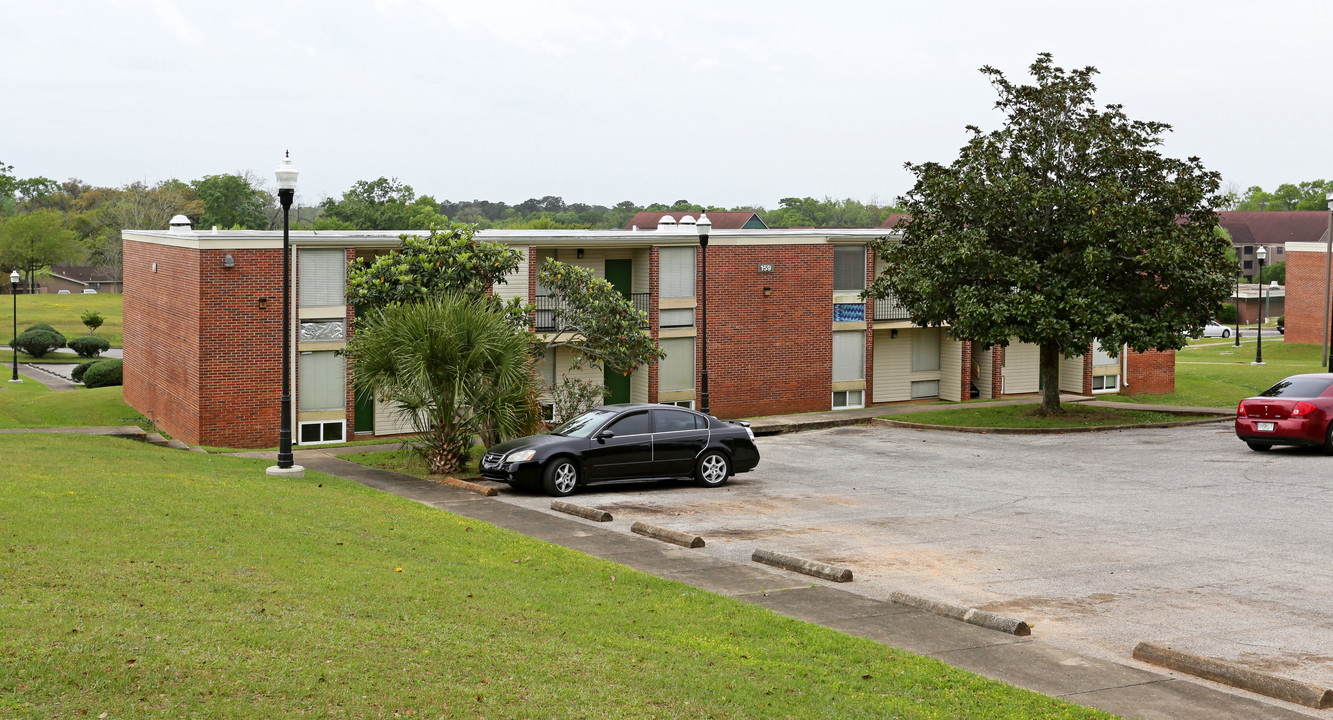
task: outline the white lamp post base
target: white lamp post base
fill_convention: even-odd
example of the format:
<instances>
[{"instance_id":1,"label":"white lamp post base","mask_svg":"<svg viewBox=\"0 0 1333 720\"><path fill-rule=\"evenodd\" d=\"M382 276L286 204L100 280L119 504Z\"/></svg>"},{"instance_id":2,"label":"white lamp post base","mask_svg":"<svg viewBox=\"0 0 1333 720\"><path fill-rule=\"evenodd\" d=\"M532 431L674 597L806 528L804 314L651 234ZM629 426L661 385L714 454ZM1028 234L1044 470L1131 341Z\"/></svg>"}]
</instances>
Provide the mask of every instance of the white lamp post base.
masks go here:
<instances>
[{"instance_id":1,"label":"white lamp post base","mask_svg":"<svg viewBox=\"0 0 1333 720\"><path fill-rule=\"evenodd\" d=\"M279 477L293 479L304 478L305 474L304 466L294 465L288 468L283 468L276 466L271 466L266 469L266 475L274 477Z\"/></svg>"}]
</instances>

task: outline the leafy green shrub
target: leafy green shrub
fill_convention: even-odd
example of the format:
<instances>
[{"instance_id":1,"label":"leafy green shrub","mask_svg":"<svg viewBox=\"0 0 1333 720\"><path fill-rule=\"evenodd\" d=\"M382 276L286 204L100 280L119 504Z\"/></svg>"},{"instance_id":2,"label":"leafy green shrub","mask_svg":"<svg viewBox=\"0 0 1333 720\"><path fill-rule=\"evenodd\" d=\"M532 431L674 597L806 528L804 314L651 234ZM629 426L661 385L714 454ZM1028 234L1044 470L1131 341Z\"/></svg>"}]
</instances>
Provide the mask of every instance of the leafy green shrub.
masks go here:
<instances>
[{"instance_id":1,"label":"leafy green shrub","mask_svg":"<svg viewBox=\"0 0 1333 720\"><path fill-rule=\"evenodd\" d=\"M1227 325L1234 324L1236 320L1236 309L1234 305L1228 304L1222 306L1221 310L1217 313L1217 320L1220 324Z\"/></svg>"},{"instance_id":2,"label":"leafy green shrub","mask_svg":"<svg viewBox=\"0 0 1333 720\"><path fill-rule=\"evenodd\" d=\"M89 367L101 361L102 360L89 360L91 361L82 362L75 366L71 373L71 379L75 382L82 382L85 373Z\"/></svg>"},{"instance_id":3,"label":"leafy green shrub","mask_svg":"<svg viewBox=\"0 0 1333 720\"><path fill-rule=\"evenodd\" d=\"M28 327L25 331L34 330L45 330L53 333L60 334L53 326L45 323L38 323Z\"/></svg>"},{"instance_id":4,"label":"leafy green shrub","mask_svg":"<svg viewBox=\"0 0 1333 720\"><path fill-rule=\"evenodd\" d=\"M1277 319L1277 325L1284 326L1285 326L1285 316L1279 316Z\"/></svg>"},{"instance_id":5,"label":"leafy green shrub","mask_svg":"<svg viewBox=\"0 0 1333 720\"><path fill-rule=\"evenodd\" d=\"M114 386L122 385L123 361L119 359L103 359L96 362L85 371L82 377L85 387L90 389L99 387Z\"/></svg>"},{"instance_id":6,"label":"leafy green shrub","mask_svg":"<svg viewBox=\"0 0 1333 720\"><path fill-rule=\"evenodd\" d=\"M33 357L39 358L56 349L66 345L66 337L55 331L35 326L22 333L10 343L11 348L15 348Z\"/></svg>"},{"instance_id":7,"label":"leafy green shrub","mask_svg":"<svg viewBox=\"0 0 1333 720\"><path fill-rule=\"evenodd\" d=\"M91 336L94 331L104 323L104 318L102 314L96 310L89 309L84 311L81 316L81 320L85 326L89 327L89 333Z\"/></svg>"},{"instance_id":8,"label":"leafy green shrub","mask_svg":"<svg viewBox=\"0 0 1333 720\"><path fill-rule=\"evenodd\" d=\"M88 336L81 336L73 339L68 342L68 347L72 349L81 357L96 357L102 352L107 351L110 347L109 341L103 338Z\"/></svg>"}]
</instances>

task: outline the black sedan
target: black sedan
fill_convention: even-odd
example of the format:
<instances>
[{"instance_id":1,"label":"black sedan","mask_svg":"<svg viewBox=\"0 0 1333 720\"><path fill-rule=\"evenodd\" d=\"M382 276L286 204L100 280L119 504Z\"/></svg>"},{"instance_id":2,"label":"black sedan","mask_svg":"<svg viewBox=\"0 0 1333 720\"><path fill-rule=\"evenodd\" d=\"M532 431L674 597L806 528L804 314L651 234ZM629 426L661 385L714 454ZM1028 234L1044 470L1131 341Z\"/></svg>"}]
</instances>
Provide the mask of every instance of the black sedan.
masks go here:
<instances>
[{"instance_id":1,"label":"black sedan","mask_svg":"<svg viewBox=\"0 0 1333 720\"><path fill-rule=\"evenodd\" d=\"M748 423L725 421L687 409L657 404L623 404L598 407L563 423L550 432L507 441L489 448L481 461L481 476L526 489L542 488L547 494L558 497L571 494L577 486L605 482L690 478L706 488L723 485L733 474L753 470L760 460Z\"/></svg>"}]
</instances>

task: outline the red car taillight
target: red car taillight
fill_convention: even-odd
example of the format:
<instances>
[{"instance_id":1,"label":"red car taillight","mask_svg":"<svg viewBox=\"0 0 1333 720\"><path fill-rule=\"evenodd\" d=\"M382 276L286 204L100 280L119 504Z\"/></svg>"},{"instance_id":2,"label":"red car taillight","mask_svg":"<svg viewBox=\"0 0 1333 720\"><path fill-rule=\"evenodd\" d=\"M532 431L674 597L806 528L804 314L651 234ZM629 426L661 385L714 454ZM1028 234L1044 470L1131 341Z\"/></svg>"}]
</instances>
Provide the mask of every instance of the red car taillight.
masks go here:
<instances>
[{"instance_id":1,"label":"red car taillight","mask_svg":"<svg viewBox=\"0 0 1333 720\"><path fill-rule=\"evenodd\" d=\"M1292 417L1303 416L1308 415L1315 412L1318 409L1310 403L1303 401L1299 401L1296 405L1291 414Z\"/></svg>"},{"instance_id":2,"label":"red car taillight","mask_svg":"<svg viewBox=\"0 0 1333 720\"><path fill-rule=\"evenodd\" d=\"M1246 412L1243 400L1238 406L1237 413L1238 417L1246 417Z\"/></svg>"}]
</instances>

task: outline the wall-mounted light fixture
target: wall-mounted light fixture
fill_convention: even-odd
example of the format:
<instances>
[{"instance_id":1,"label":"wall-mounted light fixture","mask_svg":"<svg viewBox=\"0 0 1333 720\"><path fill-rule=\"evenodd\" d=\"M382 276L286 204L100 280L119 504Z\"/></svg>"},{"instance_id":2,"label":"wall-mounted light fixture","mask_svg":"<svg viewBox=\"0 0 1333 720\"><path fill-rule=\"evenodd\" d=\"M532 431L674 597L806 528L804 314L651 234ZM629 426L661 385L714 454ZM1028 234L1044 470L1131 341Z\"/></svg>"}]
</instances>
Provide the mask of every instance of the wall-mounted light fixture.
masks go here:
<instances>
[{"instance_id":1,"label":"wall-mounted light fixture","mask_svg":"<svg viewBox=\"0 0 1333 720\"><path fill-rule=\"evenodd\" d=\"M267 297L260 297L257 302L258 308L263 309L267 307L268 299Z\"/></svg>"},{"instance_id":2,"label":"wall-mounted light fixture","mask_svg":"<svg viewBox=\"0 0 1333 720\"><path fill-rule=\"evenodd\" d=\"M227 268L231 268L235 266L235 262L233 256L229 253L225 254L223 262L223 267Z\"/></svg>"},{"instance_id":3,"label":"wall-mounted light fixture","mask_svg":"<svg viewBox=\"0 0 1333 720\"><path fill-rule=\"evenodd\" d=\"M770 297L772 294L772 288L767 286L763 287L763 297Z\"/></svg>"},{"instance_id":4,"label":"wall-mounted light fixture","mask_svg":"<svg viewBox=\"0 0 1333 720\"><path fill-rule=\"evenodd\" d=\"M898 330L896 329L891 329L890 336L891 339L896 339L898 336Z\"/></svg>"},{"instance_id":5,"label":"wall-mounted light fixture","mask_svg":"<svg viewBox=\"0 0 1333 720\"><path fill-rule=\"evenodd\" d=\"M581 248L577 249L576 254L577 259L583 259L584 257L584 249Z\"/></svg>"}]
</instances>

